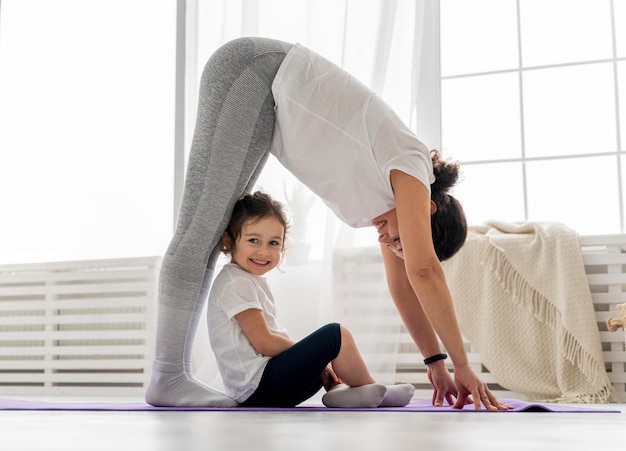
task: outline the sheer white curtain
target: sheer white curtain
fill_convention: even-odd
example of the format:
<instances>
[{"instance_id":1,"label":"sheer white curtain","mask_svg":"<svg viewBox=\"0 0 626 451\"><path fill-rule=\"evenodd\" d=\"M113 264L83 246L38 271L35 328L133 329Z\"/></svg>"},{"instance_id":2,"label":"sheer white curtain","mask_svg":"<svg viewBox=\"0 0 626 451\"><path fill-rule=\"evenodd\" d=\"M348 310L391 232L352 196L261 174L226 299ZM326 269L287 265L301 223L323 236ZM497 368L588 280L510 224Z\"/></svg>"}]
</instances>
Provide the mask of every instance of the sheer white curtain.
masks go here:
<instances>
[{"instance_id":1,"label":"sheer white curtain","mask_svg":"<svg viewBox=\"0 0 626 451\"><path fill-rule=\"evenodd\" d=\"M225 42L241 36L263 36L291 42L299 42L341 66L384 98L430 148L439 145L438 113L430 107L438 104L436 45L435 30L437 2L433 0L216 0L187 0L186 5L186 70L185 149L189 148L194 124L198 80L204 64L212 52ZM370 229L354 230L340 224L320 200L316 199L310 204L309 193L271 157L257 185L288 205L293 216L292 253L296 251L295 241L304 241L311 247L308 257L303 260L289 253L282 272L275 271L268 277L278 303L279 316L295 338L300 338L322 324L335 319L332 310L332 264L334 248L377 244L375 232ZM195 357L201 378L215 385L219 385L219 378L202 324L196 343Z\"/></svg>"}]
</instances>

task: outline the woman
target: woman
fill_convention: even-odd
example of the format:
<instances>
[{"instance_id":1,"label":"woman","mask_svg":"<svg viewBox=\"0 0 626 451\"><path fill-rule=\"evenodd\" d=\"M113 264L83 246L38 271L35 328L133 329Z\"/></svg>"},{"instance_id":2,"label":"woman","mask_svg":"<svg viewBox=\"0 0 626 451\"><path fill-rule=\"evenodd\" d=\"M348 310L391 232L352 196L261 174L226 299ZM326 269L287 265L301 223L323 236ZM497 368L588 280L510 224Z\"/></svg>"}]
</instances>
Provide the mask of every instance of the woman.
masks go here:
<instances>
[{"instance_id":1,"label":"woman","mask_svg":"<svg viewBox=\"0 0 626 451\"><path fill-rule=\"evenodd\" d=\"M457 408L472 399L478 409L481 402L490 410L504 409L469 365L440 262L457 251L465 239L466 227L459 204L444 191L455 182L457 167L440 162L435 153L435 169L442 177L437 182L430 153L382 100L340 68L302 46L264 38L241 38L223 45L208 61L201 79L197 121L191 149L183 199L176 231L162 262L159 286L159 308L155 361L145 400L154 405L235 405L234 401L191 377L191 348L200 315L208 294L222 234L226 228L235 202L252 188L270 152L350 226L377 226L390 292L406 326L428 363L428 374L434 388L433 402L437 405L456 396ZM437 338L441 339L454 364L454 381L444 365Z\"/></svg>"}]
</instances>

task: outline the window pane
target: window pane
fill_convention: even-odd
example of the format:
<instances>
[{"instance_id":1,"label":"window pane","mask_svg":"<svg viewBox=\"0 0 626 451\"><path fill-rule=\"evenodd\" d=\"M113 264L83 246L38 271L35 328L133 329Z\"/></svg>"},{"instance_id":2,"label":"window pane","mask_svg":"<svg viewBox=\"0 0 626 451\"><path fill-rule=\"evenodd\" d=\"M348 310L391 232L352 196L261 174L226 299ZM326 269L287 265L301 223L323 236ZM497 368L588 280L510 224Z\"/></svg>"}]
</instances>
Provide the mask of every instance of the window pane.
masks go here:
<instances>
[{"instance_id":1,"label":"window pane","mask_svg":"<svg viewBox=\"0 0 626 451\"><path fill-rule=\"evenodd\" d=\"M473 165L465 165L466 179L457 190L465 195L468 185L481 182L468 180L478 172L479 161L497 158L496 148L526 162L526 178L511 176L500 183L502 190L527 193L527 220L554 220L564 222L583 234L622 233L626 220L619 200L626 197L624 180L626 157L618 167L618 152L626 152L626 61L612 61L614 49L619 60L626 57L626 0L517 0L519 14L522 84L477 89L472 59L473 37L469 36L474 17L470 10L474 9L484 16L488 14L501 15L511 27L517 27L518 18L511 19L496 8L485 7L485 0L441 0L442 51L442 139L444 152ZM508 88L521 98L519 132L515 132L513 115L490 115L489 111L499 111L496 105L509 103L515 94L503 94ZM481 195L489 195L486 190L477 190L478 200L467 199L470 218L483 207ZM510 34L494 28L492 40L510 41ZM501 58L496 54L490 62L494 68ZM451 67L459 68L452 78L446 70ZM492 186L491 175L485 170L484 176ZM462 23L461 15L468 16L467 24ZM486 161L483 166L490 169L493 163ZM558 161L549 158L564 156Z\"/></svg>"},{"instance_id":2,"label":"window pane","mask_svg":"<svg viewBox=\"0 0 626 451\"><path fill-rule=\"evenodd\" d=\"M607 63L528 71L524 73L524 109L526 156L542 156L616 151L615 101L614 97L613 64Z\"/></svg>"},{"instance_id":3,"label":"window pane","mask_svg":"<svg viewBox=\"0 0 626 451\"><path fill-rule=\"evenodd\" d=\"M476 160L518 158L521 156L521 140L518 73L503 74L443 80L442 85L442 144L445 152L460 160Z\"/></svg>"},{"instance_id":4,"label":"window pane","mask_svg":"<svg viewBox=\"0 0 626 451\"><path fill-rule=\"evenodd\" d=\"M481 72L514 68L518 67L517 21L516 16L516 0L480 0L476 1L458 0L440 0L441 15L440 31L441 35L441 59L442 75L446 76L464 73Z\"/></svg>"},{"instance_id":5,"label":"window pane","mask_svg":"<svg viewBox=\"0 0 626 451\"><path fill-rule=\"evenodd\" d=\"M612 50L610 0L520 0L520 10L522 45L522 59L524 66L533 66L609 58L612 58Z\"/></svg>"},{"instance_id":6,"label":"window pane","mask_svg":"<svg viewBox=\"0 0 626 451\"><path fill-rule=\"evenodd\" d=\"M616 38L617 52L618 57L626 57L626 1L623 0L613 1Z\"/></svg>"},{"instance_id":7,"label":"window pane","mask_svg":"<svg viewBox=\"0 0 626 451\"><path fill-rule=\"evenodd\" d=\"M171 236L172 224L173 97L174 89L175 3L167 0L46 1L42 0L3 0L0 30L0 150L0 200L5 218L0 235L0 260L4 263L156 255L162 254Z\"/></svg>"},{"instance_id":8,"label":"window pane","mask_svg":"<svg viewBox=\"0 0 626 451\"><path fill-rule=\"evenodd\" d=\"M551 221L562 222L582 235L589 234L611 234L620 232L620 215L617 178L618 172L616 157L611 156L534 162L527 162L527 177L531 182L528 187L529 221Z\"/></svg>"},{"instance_id":9,"label":"window pane","mask_svg":"<svg viewBox=\"0 0 626 451\"><path fill-rule=\"evenodd\" d=\"M619 108L620 113L621 149L618 150L626 151L626 62L619 62L618 65Z\"/></svg>"},{"instance_id":10,"label":"window pane","mask_svg":"<svg viewBox=\"0 0 626 451\"><path fill-rule=\"evenodd\" d=\"M521 221L525 219L524 204L524 197L522 187L522 163L494 163L493 164L471 165L461 166L462 178L459 184L455 187L453 195L458 198L463 205L469 225L477 225L491 219L506 221Z\"/></svg>"}]
</instances>

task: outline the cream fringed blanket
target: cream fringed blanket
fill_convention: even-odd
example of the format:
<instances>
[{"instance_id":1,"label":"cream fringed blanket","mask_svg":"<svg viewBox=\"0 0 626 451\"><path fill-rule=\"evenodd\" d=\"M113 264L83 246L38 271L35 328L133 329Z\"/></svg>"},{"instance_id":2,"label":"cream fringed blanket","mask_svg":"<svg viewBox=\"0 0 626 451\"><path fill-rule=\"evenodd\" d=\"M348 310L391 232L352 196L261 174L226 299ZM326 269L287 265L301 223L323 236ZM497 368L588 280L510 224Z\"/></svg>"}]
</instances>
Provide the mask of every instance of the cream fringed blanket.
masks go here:
<instances>
[{"instance_id":1,"label":"cream fringed blanket","mask_svg":"<svg viewBox=\"0 0 626 451\"><path fill-rule=\"evenodd\" d=\"M456 256L443 263L463 334L480 352L482 361L501 386L513 391L527 395L531 400L601 403L613 400L613 391L605 370L598 328L582 260L578 235L570 229L559 223L511 223L489 222L483 226L472 228L465 244Z\"/></svg>"}]
</instances>

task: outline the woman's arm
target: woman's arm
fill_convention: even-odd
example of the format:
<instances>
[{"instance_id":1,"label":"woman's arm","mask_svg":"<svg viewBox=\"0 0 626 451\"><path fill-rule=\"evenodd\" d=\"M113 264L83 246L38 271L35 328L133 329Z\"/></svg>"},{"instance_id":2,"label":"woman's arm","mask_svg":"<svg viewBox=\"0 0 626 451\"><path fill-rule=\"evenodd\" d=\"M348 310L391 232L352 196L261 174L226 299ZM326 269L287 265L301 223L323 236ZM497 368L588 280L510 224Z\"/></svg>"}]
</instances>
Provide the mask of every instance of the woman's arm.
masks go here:
<instances>
[{"instance_id":1,"label":"woman's arm","mask_svg":"<svg viewBox=\"0 0 626 451\"><path fill-rule=\"evenodd\" d=\"M430 194L426 187L416 179L400 171L392 171L391 179L395 197L398 226L404 257L404 269L398 264L389 267L392 273L387 275L396 283L402 283L402 276L397 274L403 272L428 321L443 343L455 366L466 365L468 361L452 301L443 270L435 252L432 240L430 220L431 216Z\"/></svg>"},{"instance_id":2,"label":"woman's arm","mask_svg":"<svg viewBox=\"0 0 626 451\"><path fill-rule=\"evenodd\" d=\"M248 309L234 316L247 338L255 349L264 356L273 357L279 354L293 345L295 341L273 332L269 328L261 310L255 309Z\"/></svg>"},{"instance_id":3,"label":"woman's arm","mask_svg":"<svg viewBox=\"0 0 626 451\"><path fill-rule=\"evenodd\" d=\"M506 409L510 407L498 402L486 385L475 373L469 365L451 296L442 267L434 249L430 222L431 216L431 201L429 191L420 181L400 171L395 170L390 173L394 192L399 233L403 252L406 275L428 321L443 343L454 364L454 377L458 392L456 407L461 409L471 394L476 408L480 408L481 401L489 410ZM388 275L393 278L398 276Z\"/></svg>"},{"instance_id":4,"label":"woman's arm","mask_svg":"<svg viewBox=\"0 0 626 451\"><path fill-rule=\"evenodd\" d=\"M432 326L428 320L409 281L405 270L404 261L395 255L387 245L381 243L381 251L383 258L389 291L399 313L408 331L423 357L429 357L440 353L441 351L438 338ZM443 405L443 399L447 400L449 404L454 404L454 399L457 395L456 387L443 361L438 361L428 365L428 376L434 390L432 400L433 405L438 406Z\"/></svg>"},{"instance_id":5,"label":"woman's arm","mask_svg":"<svg viewBox=\"0 0 626 451\"><path fill-rule=\"evenodd\" d=\"M408 279L405 268L404 261L395 255L387 245L381 243L381 251L383 259L389 291L399 313L409 333L423 356L428 357L440 353L441 351L438 339L432 326L428 320L420 303Z\"/></svg>"}]
</instances>

